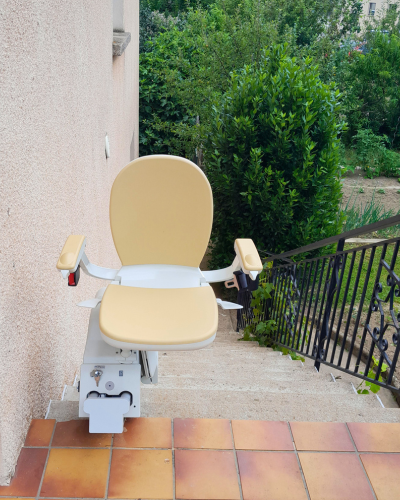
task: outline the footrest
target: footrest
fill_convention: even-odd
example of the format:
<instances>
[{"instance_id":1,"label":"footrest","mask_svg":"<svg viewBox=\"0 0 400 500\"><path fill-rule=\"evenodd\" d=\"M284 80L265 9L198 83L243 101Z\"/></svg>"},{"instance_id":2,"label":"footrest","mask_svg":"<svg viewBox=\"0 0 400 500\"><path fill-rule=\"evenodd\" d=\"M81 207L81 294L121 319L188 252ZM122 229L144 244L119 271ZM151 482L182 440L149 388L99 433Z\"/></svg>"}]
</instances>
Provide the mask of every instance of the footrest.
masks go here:
<instances>
[{"instance_id":1,"label":"footrest","mask_svg":"<svg viewBox=\"0 0 400 500\"><path fill-rule=\"evenodd\" d=\"M222 307L222 309L226 310L233 309L242 309L243 307L243 306L238 304L222 300L218 298L216 300L218 305Z\"/></svg>"},{"instance_id":2,"label":"footrest","mask_svg":"<svg viewBox=\"0 0 400 500\"><path fill-rule=\"evenodd\" d=\"M103 397L89 396L89 398L84 401L84 411L89 414L89 433L122 433L123 431L124 415L129 411L130 405L130 395L126 394L123 394L119 397Z\"/></svg>"}]
</instances>

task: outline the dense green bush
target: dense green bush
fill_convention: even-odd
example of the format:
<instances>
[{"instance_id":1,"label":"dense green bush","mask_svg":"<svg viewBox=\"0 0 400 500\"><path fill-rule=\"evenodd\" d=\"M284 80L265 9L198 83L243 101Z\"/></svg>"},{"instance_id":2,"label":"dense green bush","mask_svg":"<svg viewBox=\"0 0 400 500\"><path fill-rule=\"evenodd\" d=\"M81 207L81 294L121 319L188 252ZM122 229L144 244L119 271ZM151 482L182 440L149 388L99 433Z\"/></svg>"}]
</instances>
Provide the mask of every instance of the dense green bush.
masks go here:
<instances>
[{"instance_id":1,"label":"dense green bush","mask_svg":"<svg viewBox=\"0 0 400 500\"><path fill-rule=\"evenodd\" d=\"M281 252L339 233L342 222L337 216L341 192L338 176L338 135L343 127L338 121L338 91L320 81L316 67L307 59L301 68L295 60L287 57L287 46L279 45L265 52L259 67L248 67L232 75L228 92L214 105L209 132L204 142L206 172L213 188L215 207L214 216L212 265L223 266L230 263L233 255L233 241L239 237L252 237L258 248L272 252Z\"/></svg>"},{"instance_id":2,"label":"dense green bush","mask_svg":"<svg viewBox=\"0 0 400 500\"><path fill-rule=\"evenodd\" d=\"M388 149L390 142L386 135L382 136L377 136L369 129L360 129L353 139L354 144L353 147L355 151L355 159L357 166L361 166L366 173L367 177L371 178L379 176L396 177L400 177L400 155L395 151Z\"/></svg>"},{"instance_id":3,"label":"dense green bush","mask_svg":"<svg viewBox=\"0 0 400 500\"><path fill-rule=\"evenodd\" d=\"M140 0L140 9L147 8L153 11L157 11L171 15L175 16L183 12L192 7L205 7L211 3L212 3L212 0Z\"/></svg>"},{"instance_id":4,"label":"dense green bush","mask_svg":"<svg viewBox=\"0 0 400 500\"><path fill-rule=\"evenodd\" d=\"M230 72L241 69L247 64L258 64L263 48L277 42L277 33L274 22L271 21L271 10L268 5L257 0L246 0L238 5L237 0L218 0L207 9L190 10L185 14L185 30L174 29L163 32L153 41L152 50L161 54L165 61L163 81L168 87L170 93L189 108L193 116L199 115L201 124L207 123L212 103L229 88ZM290 39L290 32L285 32L286 38ZM142 62L147 66L148 62Z\"/></svg>"},{"instance_id":5,"label":"dense green bush","mask_svg":"<svg viewBox=\"0 0 400 500\"><path fill-rule=\"evenodd\" d=\"M147 35L140 57L140 129L139 134L140 154L180 154L192 159L203 127L207 128L211 111L212 102L217 99L229 88L230 72L240 69L246 64L258 64L264 45L270 45L276 41L276 30L273 23L269 21L271 13L267 5L263 3L256 10L257 0L248 0L238 5L236 0L218 0L208 9L189 10L186 14L184 24L171 17L166 17L154 12L146 17L142 29ZM200 118L200 127L196 126L196 116ZM170 26L166 30L166 22Z\"/></svg>"},{"instance_id":6,"label":"dense green bush","mask_svg":"<svg viewBox=\"0 0 400 500\"><path fill-rule=\"evenodd\" d=\"M367 51L365 55L354 50L344 57L339 68L339 85L343 94L343 108L348 124L348 131L345 137L348 145L360 129L371 129L374 134L388 136L391 147L398 147L400 143L400 38L395 34L389 34L378 32L366 33L368 38L365 46Z\"/></svg>"},{"instance_id":7,"label":"dense green bush","mask_svg":"<svg viewBox=\"0 0 400 500\"><path fill-rule=\"evenodd\" d=\"M179 37L175 33L179 34L178 30L174 28L153 40L148 41L147 44L151 49L140 54L140 75L139 88L140 92L139 109L139 144L141 156L153 154L175 154L190 157L196 147L191 145L196 134L195 118L186 105L174 91L173 87L168 84L168 72L179 52ZM183 79L187 76L181 71L176 71L174 76L178 79Z\"/></svg>"}]
</instances>

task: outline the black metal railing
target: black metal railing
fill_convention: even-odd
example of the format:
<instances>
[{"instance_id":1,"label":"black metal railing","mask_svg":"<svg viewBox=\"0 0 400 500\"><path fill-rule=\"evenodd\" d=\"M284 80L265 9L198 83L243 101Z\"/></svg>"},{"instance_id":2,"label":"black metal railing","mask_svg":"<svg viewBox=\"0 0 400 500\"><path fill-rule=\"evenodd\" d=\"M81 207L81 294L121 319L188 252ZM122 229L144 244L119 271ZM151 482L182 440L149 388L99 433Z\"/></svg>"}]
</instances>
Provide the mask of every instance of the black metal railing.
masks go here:
<instances>
[{"instance_id":1,"label":"black metal railing","mask_svg":"<svg viewBox=\"0 0 400 500\"><path fill-rule=\"evenodd\" d=\"M274 342L313 359L318 370L321 363L351 374L359 378L400 393L400 374L396 372L400 349L400 262L398 258L400 237L382 240L362 246L345 245L346 240L400 224L400 214L388 219L278 255L273 255L263 260L268 264L263 279L273 284L272 298L263 302L262 314L258 319L273 320L275 326L272 334ZM238 300L244 307L238 313L238 330L255 321L251 307L251 292L245 287L239 291ZM336 243L336 252L310 258L311 252Z\"/></svg>"}]
</instances>

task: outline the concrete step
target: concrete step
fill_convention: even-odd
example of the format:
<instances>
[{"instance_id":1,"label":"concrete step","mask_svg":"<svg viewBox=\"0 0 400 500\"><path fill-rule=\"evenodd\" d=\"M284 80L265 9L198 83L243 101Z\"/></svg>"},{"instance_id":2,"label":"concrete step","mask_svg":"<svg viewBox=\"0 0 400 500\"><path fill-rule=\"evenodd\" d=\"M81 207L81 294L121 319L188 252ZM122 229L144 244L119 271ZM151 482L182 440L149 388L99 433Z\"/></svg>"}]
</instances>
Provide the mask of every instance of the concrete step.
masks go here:
<instances>
[{"instance_id":1,"label":"concrete step","mask_svg":"<svg viewBox=\"0 0 400 500\"><path fill-rule=\"evenodd\" d=\"M189 373L183 373L178 369L176 375L169 370L167 375L159 374L159 382L156 386L157 390L171 389L194 390L194 397L197 390L205 390L237 391L251 393L268 394L293 394L297 396L304 394L355 394L350 383L342 381L334 382L330 374L318 374L301 372L294 377L292 373L271 373L266 377L260 378L257 374L253 374L244 376L233 373L229 376L225 372L222 377L210 370L200 375L193 375L193 371ZM79 394L76 387L67 386L64 392L63 401L79 401ZM142 386L145 391L147 386Z\"/></svg>"},{"instance_id":2,"label":"concrete step","mask_svg":"<svg viewBox=\"0 0 400 500\"><path fill-rule=\"evenodd\" d=\"M164 375L168 373L179 374L197 373L200 377L201 375L208 372L217 373L222 377L234 377L239 378L254 374L267 377L270 373L295 374L303 371L301 363L277 359L272 362L261 359L253 359L245 357L238 359L230 358L225 360L217 357L213 359L206 358L204 359L178 359L174 358L169 360L161 359L159 363L159 374ZM308 376L312 370L303 372Z\"/></svg>"},{"instance_id":3,"label":"concrete step","mask_svg":"<svg viewBox=\"0 0 400 500\"><path fill-rule=\"evenodd\" d=\"M187 375L177 376L169 375L164 377L160 375L157 390L171 389L215 391L216 390L234 392L236 391L257 394L293 394L294 397L298 397L308 394L330 394L353 395L354 392L350 384L339 383L331 382L317 378L303 381L295 380L290 381L284 380L260 380L255 377L252 379L246 377L238 382L211 376L203 376L201 379Z\"/></svg>"},{"instance_id":4,"label":"concrete step","mask_svg":"<svg viewBox=\"0 0 400 500\"><path fill-rule=\"evenodd\" d=\"M232 349L227 348L219 350L209 350L205 352L197 351L180 352L178 353L171 351L167 353L159 353L160 362L178 362L187 363L206 362L213 362L217 360L221 363L231 363L235 360L240 361L257 361L264 364L278 364L285 365L290 364L293 360L288 356L281 356L275 353L261 352L254 349L248 350Z\"/></svg>"},{"instance_id":5,"label":"concrete step","mask_svg":"<svg viewBox=\"0 0 400 500\"><path fill-rule=\"evenodd\" d=\"M374 397L358 395L303 395L296 397L291 394L265 394L220 390L197 390L195 399L192 390L176 389L168 389L158 390L156 386L142 386L141 399L141 412L143 417L196 418L214 418L297 421L380 422L400 422L400 413L398 409L390 408L382 408ZM51 401L47 418L54 418L61 422L78 418L79 403L75 401Z\"/></svg>"},{"instance_id":6,"label":"concrete step","mask_svg":"<svg viewBox=\"0 0 400 500\"><path fill-rule=\"evenodd\" d=\"M229 341L233 341L237 343L238 345L253 346L259 346L258 342L254 341L243 341L242 339L243 335L242 334L238 334L235 332L226 332L222 333L218 332L214 341L214 343L217 343Z\"/></svg>"},{"instance_id":7,"label":"concrete step","mask_svg":"<svg viewBox=\"0 0 400 500\"><path fill-rule=\"evenodd\" d=\"M65 386L64 392L63 394L62 401L79 401L79 393L77 387L73 386Z\"/></svg>"},{"instance_id":8,"label":"concrete step","mask_svg":"<svg viewBox=\"0 0 400 500\"><path fill-rule=\"evenodd\" d=\"M186 377L195 378L200 381L206 378L210 378L221 381L229 381L230 383L239 384L246 380L251 384L263 385L264 383L275 382L283 382L289 385L293 382L298 381L313 383L320 381L324 384L332 382L332 378L329 374L325 374L321 378L318 373L307 372L306 370L289 367L285 369L272 369L261 365L253 367L249 367L238 365L237 368L224 365L215 365L209 366L200 364L193 366L184 365L172 366L163 365L159 367L159 377L178 377L182 379Z\"/></svg>"},{"instance_id":9,"label":"concrete step","mask_svg":"<svg viewBox=\"0 0 400 500\"><path fill-rule=\"evenodd\" d=\"M224 352L241 353L252 354L256 353L261 354L260 351L264 351L263 352L265 356L276 357L280 356L282 354L280 352L260 347L253 344L249 347L247 345L239 343L237 344L228 341L225 343L218 343L214 342L211 346L206 348L197 350L179 351L159 351L159 357L164 356L177 355L181 357L187 357L195 355L201 356L205 356L211 353L216 353L220 354Z\"/></svg>"},{"instance_id":10,"label":"concrete step","mask_svg":"<svg viewBox=\"0 0 400 500\"><path fill-rule=\"evenodd\" d=\"M196 359L197 357L201 358L211 356L218 356L225 355L229 352L234 356L256 356L265 359L269 358L274 359L280 358L292 360L289 355L283 356L281 352L257 346L247 347L245 344L237 344L230 342L223 344L214 343L210 347L203 349L184 351L159 351L159 357L167 357L176 356L177 358L190 359Z\"/></svg>"},{"instance_id":11,"label":"concrete step","mask_svg":"<svg viewBox=\"0 0 400 500\"><path fill-rule=\"evenodd\" d=\"M159 360L159 371L168 370L174 368L185 370L186 366L190 371L190 367L200 370L209 368L220 367L224 372L229 373L229 370L240 370L240 374L253 373L260 370L267 372L276 370L282 372L295 370L300 372L303 368L300 362L292 362L288 360L276 358L272 361L261 357L253 358L249 356L225 356L230 359L224 359L217 356L209 356L211 357L175 358L163 358ZM308 374L311 370L307 370Z\"/></svg>"},{"instance_id":12,"label":"concrete step","mask_svg":"<svg viewBox=\"0 0 400 500\"><path fill-rule=\"evenodd\" d=\"M354 391L350 383L346 381L340 381L334 382L330 374L318 375L302 373L298 374L294 378L292 374L270 373L269 376L261 379L257 375L234 377L220 377L216 373L208 372L200 377L189 373L179 373L175 374L159 375L159 382L157 386L161 391L164 388L182 388L186 390L191 389L195 391L199 389L210 390L214 390L218 389L231 391L234 390L251 392L290 393L297 395L304 394L316 394L320 393L329 394L354 394ZM66 388L63 399L69 401L75 401L79 400L79 394L76 388L71 386Z\"/></svg>"},{"instance_id":13,"label":"concrete step","mask_svg":"<svg viewBox=\"0 0 400 500\"><path fill-rule=\"evenodd\" d=\"M267 348L260 346L254 342L240 342L235 339L230 340L228 339L222 339L224 340L215 341L208 347L204 349L200 349L205 351L217 349L221 349L229 345L230 348L234 348L238 349L247 350L260 349L267 350ZM186 352L185 350L181 352Z\"/></svg>"},{"instance_id":14,"label":"concrete step","mask_svg":"<svg viewBox=\"0 0 400 500\"><path fill-rule=\"evenodd\" d=\"M208 377L217 381L225 381L231 384L241 385L245 380L249 384L260 387L266 384L282 382L289 386L293 383L297 382L301 382L313 384L321 383L321 391L325 385L334 383L332 378L329 373L320 374L300 368L290 366L286 367L274 367L259 365L250 367L243 363L235 366L219 365L209 365L199 363L191 366L187 364L175 365L170 365L162 364L159 368L159 377L177 377L182 379L189 378L197 379L200 383ZM338 386L343 381L338 380Z\"/></svg>"},{"instance_id":15,"label":"concrete step","mask_svg":"<svg viewBox=\"0 0 400 500\"><path fill-rule=\"evenodd\" d=\"M72 401L60 400L62 401L51 400L48 412L46 418L49 419L55 419L60 422L64 421L75 420L79 418L79 401Z\"/></svg>"},{"instance_id":16,"label":"concrete step","mask_svg":"<svg viewBox=\"0 0 400 500\"><path fill-rule=\"evenodd\" d=\"M174 389L188 391L193 390L193 398L197 398L197 390L212 391L219 390L231 393L236 391L248 393L249 397L253 393L266 394L293 394L295 398L304 395L354 395L354 390L349 380L340 380L334 381L330 372L316 372L313 366L302 367L302 362L292 361L287 357L278 357L271 366L258 363L248 372L249 366L244 362L233 364L212 363L208 357L200 363L188 363L186 357L177 361L173 355L168 360L164 357L160 360L159 377L159 383L154 390ZM79 394L74 386L65 388L63 399L67 401L79 401ZM284 371L275 365L277 361L285 363ZM371 396L376 404L377 400L375 396ZM142 386L145 391L149 386ZM364 399L369 397L363 395Z\"/></svg>"},{"instance_id":17,"label":"concrete step","mask_svg":"<svg viewBox=\"0 0 400 500\"><path fill-rule=\"evenodd\" d=\"M216 390L197 390L195 399L192 390L171 389L158 390L150 386L141 392L141 407L143 416L167 416L173 418L177 417L250 419L273 420L332 421L365 421L400 422L400 413L395 409L383 409L374 396L362 396L354 394L339 395L333 394L325 395L317 394L313 395L305 394L298 396L291 394L273 393L252 393L236 391Z\"/></svg>"},{"instance_id":18,"label":"concrete step","mask_svg":"<svg viewBox=\"0 0 400 500\"><path fill-rule=\"evenodd\" d=\"M344 383L350 385L354 393L362 382L362 380L349 374L335 368L321 364L319 374L325 374L329 373L336 378L338 383ZM395 408L400 409L391 391L387 389L381 388L377 395L379 399L385 408ZM306 358L304 365L304 371L309 373L315 372L314 361L310 359Z\"/></svg>"}]
</instances>

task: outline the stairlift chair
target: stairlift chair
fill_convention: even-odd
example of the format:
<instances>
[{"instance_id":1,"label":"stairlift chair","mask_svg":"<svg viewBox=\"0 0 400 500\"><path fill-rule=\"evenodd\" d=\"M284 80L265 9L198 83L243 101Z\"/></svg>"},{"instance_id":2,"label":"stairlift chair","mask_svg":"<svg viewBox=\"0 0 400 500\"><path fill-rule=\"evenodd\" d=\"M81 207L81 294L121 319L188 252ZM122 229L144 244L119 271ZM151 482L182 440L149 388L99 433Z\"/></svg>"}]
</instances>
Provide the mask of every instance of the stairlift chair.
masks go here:
<instances>
[{"instance_id":1,"label":"stairlift chair","mask_svg":"<svg viewBox=\"0 0 400 500\"><path fill-rule=\"evenodd\" d=\"M263 266L252 239L236 239L234 246L236 257L230 267L214 271L200 271L199 266L208 246L213 220L213 201L211 187L204 173L191 161L176 156L158 155L138 158L128 164L117 176L112 187L110 202L110 222L114 243L122 265L120 269L108 269L91 264L85 253L86 237L74 235L69 236L61 252L57 267L70 286L78 285L80 268L88 275L109 281L108 286L98 291L96 298L82 302L77 305L91 308L87 341L80 373L80 390L79 417L89 417L89 432L94 433L119 433L123 431L124 417L140 417L140 383L156 383L158 379L158 351L199 349L211 344L215 338L218 325L217 304L226 309L237 309L243 306L216 299L210 283L232 280L236 271L241 270L255 280Z\"/></svg>"}]
</instances>

